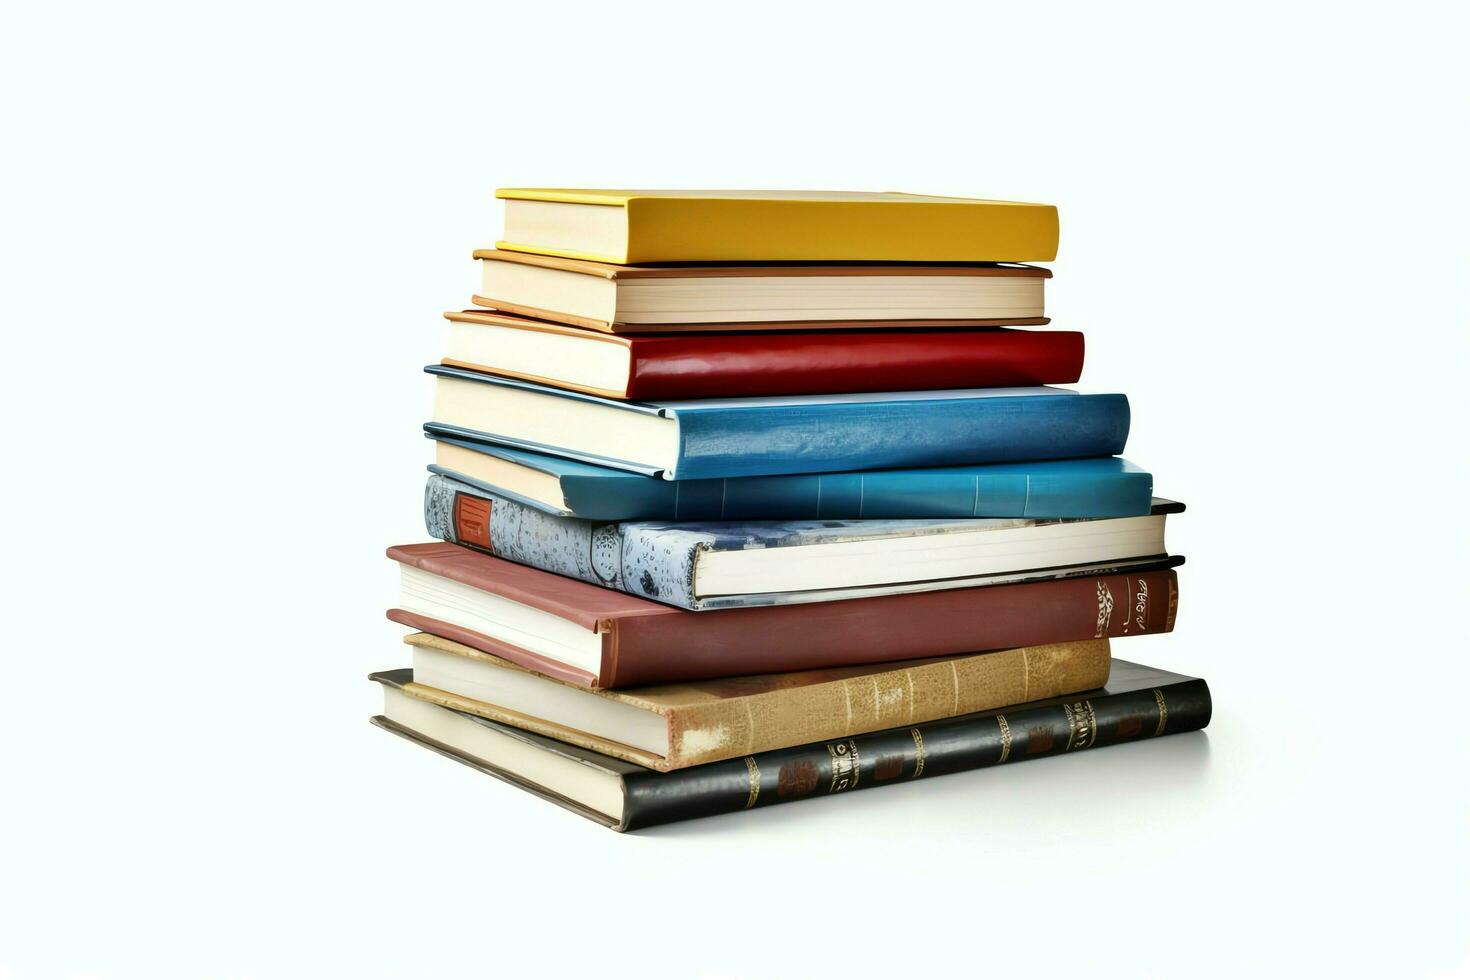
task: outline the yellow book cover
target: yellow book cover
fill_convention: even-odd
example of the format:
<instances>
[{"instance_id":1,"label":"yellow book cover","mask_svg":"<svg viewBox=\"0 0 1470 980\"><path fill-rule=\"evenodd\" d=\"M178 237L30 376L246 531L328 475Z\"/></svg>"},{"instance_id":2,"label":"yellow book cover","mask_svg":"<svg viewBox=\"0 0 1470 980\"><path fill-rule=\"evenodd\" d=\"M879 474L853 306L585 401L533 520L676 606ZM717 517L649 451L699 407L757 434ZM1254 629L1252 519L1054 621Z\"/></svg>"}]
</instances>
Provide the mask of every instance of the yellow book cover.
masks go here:
<instances>
[{"instance_id":1,"label":"yellow book cover","mask_svg":"<svg viewBox=\"0 0 1470 980\"><path fill-rule=\"evenodd\" d=\"M1058 248L1058 215L1053 205L893 193L754 190L599 190L548 188L501 188L495 194L506 202L505 235L496 248L618 264L682 262L1018 262L1054 260Z\"/></svg>"}]
</instances>

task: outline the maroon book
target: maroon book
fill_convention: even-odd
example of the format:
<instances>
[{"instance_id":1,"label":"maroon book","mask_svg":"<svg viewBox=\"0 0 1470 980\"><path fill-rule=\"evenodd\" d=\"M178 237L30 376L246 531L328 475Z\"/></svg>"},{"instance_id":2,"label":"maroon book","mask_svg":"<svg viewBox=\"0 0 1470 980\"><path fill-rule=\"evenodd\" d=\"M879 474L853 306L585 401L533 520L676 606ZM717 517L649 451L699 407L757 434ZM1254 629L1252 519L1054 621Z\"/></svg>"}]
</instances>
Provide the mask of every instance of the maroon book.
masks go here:
<instances>
[{"instance_id":1,"label":"maroon book","mask_svg":"<svg viewBox=\"0 0 1470 980\"><path fill-rule=\"evenodd\" d=\"M613 335L489 311L445 314L452 323L444 365L533 381L614 398L642 400L981 388L1073 383L1079 379L1085 354L1081 332L994 328L926 330L832 330L819 332L669 333L650 335Z\"/></svg>"},{"instance_id":2,"label":"maroon book","mask_svg":"<svg viewBox=\"0 0 1470 980\"><path fill-rule=\"evenodd\" d=\"M690 612L443 543L391 547L387 556L428 576L406 576L402 605L386 614L395 622L488 652L526 668L582 687L614 688L921 658L1095 638L1170 632L1177 608L1177 576L1167 569L790 605ZM473 594L438 602L445 580L487 594L484 609L476 609ZM589 633L585 643L577 640L579 630ZM584 650L580 664L572 648ZM513 631L523 642L508 641Z\"/></svg>"}]
</instances>

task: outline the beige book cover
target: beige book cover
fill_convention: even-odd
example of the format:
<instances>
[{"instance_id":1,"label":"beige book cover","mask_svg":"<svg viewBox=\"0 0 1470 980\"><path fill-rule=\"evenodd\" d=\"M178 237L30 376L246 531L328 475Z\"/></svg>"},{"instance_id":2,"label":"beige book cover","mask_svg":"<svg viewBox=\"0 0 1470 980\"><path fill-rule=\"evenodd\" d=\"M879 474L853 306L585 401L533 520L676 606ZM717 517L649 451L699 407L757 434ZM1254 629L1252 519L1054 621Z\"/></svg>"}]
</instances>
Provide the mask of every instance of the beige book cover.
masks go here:
<instances>
[{"instance_id":1,"label":"beige book cover","mask_svg":"<svg viewBox=\"0 0 1470 980\"><path fill-rule=\"evenodd\" d=\"M1111 653L1106 638L925 660L740 677L619 690L576 690L588 697L605 698L663 716L668 727L670 749L666 756L417 683L403 689L412 696L663 771L760 752L939 719L1098 688L1107 682ZM564 685L484 652L430 634L418 633L404 638L408 644L472 659L500 669L534 675L548 684Z\"/></svg>"},{"instance_id":2,"label":"beige book cover","mask_svg":"<svg viewBox=\"0 0 1470 980\"><path fill-rule=\"evenodd\" d=\"M1048 269L1022 264L931 263L927 264L844 263L625 265L483 248L473 253L482 266L482 284L472 300L477 306L614 334L726 331L804 331L842 329L902 329L951 326L1012 326L1044 324L1044 281L1052 276Z\"/></svg>"}]
</instances>

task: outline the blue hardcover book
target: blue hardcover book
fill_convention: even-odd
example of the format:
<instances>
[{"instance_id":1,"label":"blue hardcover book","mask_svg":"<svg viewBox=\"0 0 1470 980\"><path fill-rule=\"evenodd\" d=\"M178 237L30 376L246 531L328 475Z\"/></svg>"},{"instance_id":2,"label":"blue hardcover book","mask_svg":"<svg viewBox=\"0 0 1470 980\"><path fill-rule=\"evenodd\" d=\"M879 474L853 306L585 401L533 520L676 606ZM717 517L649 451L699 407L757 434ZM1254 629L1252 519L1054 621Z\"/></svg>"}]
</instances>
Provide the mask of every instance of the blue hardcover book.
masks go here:
<instances>
[{"instance_id":1,"label":"blue hardcover book","mask_svg":"<svg viewBox=\"0 0 1470 980\"><path fill-rule=\"evenodd\" d=\"M512 561L692 610L821 601L1084 575L1172 563L1164 548L1164 516L1183 507L1157 499L1148 515L1119 518L1039 521L1030 519L799 521L670 523L649 521L606 523L559 516L436 474L427 479L424 522L430 535Z\"/></svg>"},{"instance_id":2,"label":"blue hardcover book","mask_svg":"<svg viewBox=\"0 0 1470 980\"><path fill-rule=\"evenodd\" d=\"M1083 394L1049 387L900 392L693 400L649 403L616 400L433 364L424 370L437 377L434 433L533 451L672 480L933 467L1117 455L1124 449L1129 426L1129 404L1122 394Z\"/></svg>"},{"instance_id":3,"label":"blue hardcover book","mask_svg":"<svg viewBox=\"0 0 1470 980\"><path fill-rule=\"evenodd\" d=\"M1023 517L1027 518L1124 517L1149 513L1154 482L1150 473L1123 459L1114 457L938 468L670 481L533 452L435 434L431 425L430 437L436 439L436 461L430 471L553 514L602 521L661 520L665 521Z\"/></svg>"}]
</instances>

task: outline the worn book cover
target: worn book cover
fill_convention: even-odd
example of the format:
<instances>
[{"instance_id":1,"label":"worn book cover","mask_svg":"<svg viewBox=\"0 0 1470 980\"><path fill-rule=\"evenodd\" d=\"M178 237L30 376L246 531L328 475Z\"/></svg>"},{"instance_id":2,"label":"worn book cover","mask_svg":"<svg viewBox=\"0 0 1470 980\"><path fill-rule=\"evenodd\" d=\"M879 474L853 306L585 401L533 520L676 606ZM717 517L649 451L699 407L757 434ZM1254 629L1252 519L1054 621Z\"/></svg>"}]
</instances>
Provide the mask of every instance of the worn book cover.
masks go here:
<instances>
[{"instance_id":1,"label":"worn book cover","mask_svg":"<svg viewBox=\"0 0 1470 980\"><path fill-rule=\"evenodd\" d=\"M815 741L922 722L1099 687L1106 683L1110 658L1108 640L1098 639L928 660L727 678L612 691L590 691L587 696L606 698L662 716L668 726L669 752L664 756L417 683L404 687L408 694L443 706L472 713L662 771ZM408 644L479 661L507 671L530 673L508 661L441 637L420 633L404 638ZM564 683L544 677L546 684Z\"/></svg>"},{"instance_id":2,"label":"worn book cover","mask_svg":"<svg viewBox=\"0 0 1470 980\"><path fill-rule=\"evenodd\" d=\"M373 724L619 831L823 797L1164 736L1198 731L1211 721L1211 697L1206 681L1115 659L1106 685L1100 689L937 721L740 757L664 773L483 717L430 704L409 713L425 720L376 716ZM370 676L386 688L385 702L413 680L411 670L392 670Z\"/></svg>"},{"instance_id":3,"label":"worn book cover","mask_svg":"<svg viewBox=\"0 0 1470 980\"><path fill-rule=\"evenodd\" d=\"M1081 564L1055 561L1059 548L1041 540L1080 522L1013 518L905 520L598 522L554 515L511 499L441 478L431 479L426 486L424 512L426 531L435 538L488 552L502 558L692 610L814 602L871 595L959 588L971 585L1052 578L1158 563L1168 557L1161 548L1131 533L1183 505L1158 499L1150 515L1100 520L1087 525L1094 533L1070 555L1090 553ZM922 553L909 549L906 566L895 553L882 571L889 580L860 582L824 577L799 590L705 592L701 573L717 554L786 548L855 550L853 545L879 545L899 539L921 540L930 546ZM992 553L960 564L987 568L950 575L935 572L935 562L961 535ZM1033 538L1034 557L1023 560L1018 553ZM826 575L848 574L858 569L842 566ZM762 587L762 581L741 584Z\"/></svg>"},{"instance_id":4,"label":"worn book cover","mask_svg":"<svg viewBox=\"0 0 1470 980\"><path fill-rule=\"evenodd\" d=\"M443 636L576 686L614 688L914 659L1104 637L1121 638L1171 631L1178 611L1178 580L1173 569L1156 566L1119 573L802 604L774 605L692 612L445 543L394 546L387 555L404 565L554 617L597 637L597 655L588 669L546 652L531 651L512 634L487 635L461 609L443 610L424 605L406 588L387 618L413 629Z\"/></svg>"}]
</instances>

